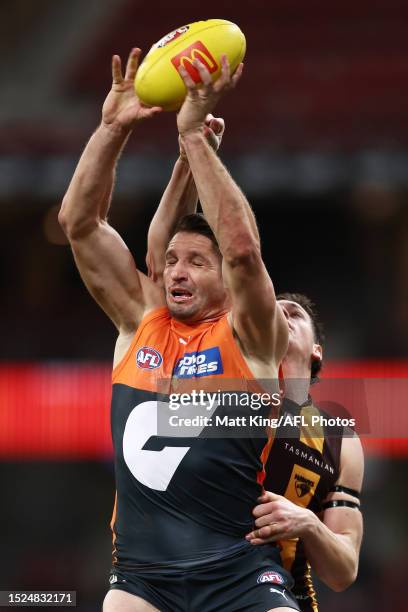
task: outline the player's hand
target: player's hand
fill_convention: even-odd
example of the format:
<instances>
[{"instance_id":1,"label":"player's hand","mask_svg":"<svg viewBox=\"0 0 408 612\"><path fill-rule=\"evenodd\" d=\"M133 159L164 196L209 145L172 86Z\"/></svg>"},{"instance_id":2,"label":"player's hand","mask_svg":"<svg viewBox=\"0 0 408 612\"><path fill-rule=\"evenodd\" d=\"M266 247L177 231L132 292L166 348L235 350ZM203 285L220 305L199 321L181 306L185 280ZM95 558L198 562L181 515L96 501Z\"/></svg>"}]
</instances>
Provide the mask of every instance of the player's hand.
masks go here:
<instances>
[{"instance_id":1,"label":"player's hand","mask_svg":"<svg viewBox=\"0 0 408 612\"><path fill-rule=\"evenodd\" d=\"M134 87L134 81L138 67L141 51L140 49L134 48L129 55L127 62L125 76L123 77L120 57L117 55L112 56L112 87L103 105L102 114L102 123L113 128L125 130L131 130L138 121L152 117L163 110L159 107L147 107L140 101L136 94Z\"/></svg>"},{"instance_id":2,"label":"player's hand","mask_svg":"<svg viewBox=\"0 0 408 612\"><path fill-rule=\"evenodd\" d=\"M203 130L203 132L209 144L213 148L214 152L218 150L221 144L224 132L225 132L225 122L223 118L219 117L215 118L212 114L208 114L205 119ZM180 159L184 161L188 161L182 141L179 135Z\"/></svg>"},{"instance_id":3,"label":"player's hand","mask_svg":"<svg viewBox=\"0 0 408 612\"><path fill-rule=\"evenodd\" d=\"M189 132L199 131L203 128L206 116L214 109L218 101L225 92L235 87L241 76L243 68L242 62L231 76L230 69L227 57L224 54L221 59L221 76L213 83L210 73L204 64L196 59L192 62L194 66L200 74L202 85L198 87L182 64L179 68L179 72L187 88L187 94L183 104L177 116L177 123L180 135L182 136Z\"/></svg>"},{"instance_id":4,"label":"player's hand","mask_svg":"<svg viewBox=\"0 0 408 612\"><path fill-rule=\"evenodd\" d=\"M316 515L306 508L298 506L282 496L270 492L266 492L258 499L261 503L254 508L253 513L256 519L255 522L256 529L246 535L246 539L252 544L257 545L275 541L301 537L317 519Z\"/></svg>"}]
</instances>

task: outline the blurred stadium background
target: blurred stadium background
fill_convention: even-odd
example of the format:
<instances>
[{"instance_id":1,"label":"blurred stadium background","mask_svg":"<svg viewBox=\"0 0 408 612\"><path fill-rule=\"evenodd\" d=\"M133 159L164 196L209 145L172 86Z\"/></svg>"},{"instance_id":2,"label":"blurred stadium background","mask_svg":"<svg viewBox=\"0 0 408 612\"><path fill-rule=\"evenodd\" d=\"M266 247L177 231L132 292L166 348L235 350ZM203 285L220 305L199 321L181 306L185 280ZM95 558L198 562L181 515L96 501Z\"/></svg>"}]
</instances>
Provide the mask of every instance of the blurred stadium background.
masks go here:
<instances>
[{"instance_id":1,"label":"blurred stadium background","mask_svg":"<svg viewBox=\"0 0 408 612\"><path fill-rule=\"evenodd\" d=\"M221 155L251 201L258 218L263 238L264 256L278 290L302 290L317 302L327 331L326 357L333 371L340 361L351 369L356 361L380 376L392 370L394 376L407 376L408 308L408 41L407 34L408 3L404 0L258 1L242 4L208 0L204 9L186 1L150 4L134 0L3 0L0 5L1 93L0 124L0 258L2 329L0 376L0 456L2 547L0 589L76 589L80 611L98 611L106 589L111 550L109 524L114 490L109 429L109 371L115 334L113 327L88 296L78 277L69 249L56 222L58 208L81 150L99 120L101 103L110 85L110 58L114 51L124 57L135 44L145 50L169 30L199 18L222 17L237 22L246 34L248 46L245 73L239 88L221 103L218 112L228 123ZM334 594L320 586L321 611L405 611L404 583L408 558L406 532L407 489L406 484L407 446L404 440L385 440L367 445L367 466L363 502L366 527L358 582L343 594ZM167 113L137 129L121 161L111 219L143 268L148 224L177 154L175 116ZM408 398L401 397L402 410Z\"/></svg>"}]
</instances>

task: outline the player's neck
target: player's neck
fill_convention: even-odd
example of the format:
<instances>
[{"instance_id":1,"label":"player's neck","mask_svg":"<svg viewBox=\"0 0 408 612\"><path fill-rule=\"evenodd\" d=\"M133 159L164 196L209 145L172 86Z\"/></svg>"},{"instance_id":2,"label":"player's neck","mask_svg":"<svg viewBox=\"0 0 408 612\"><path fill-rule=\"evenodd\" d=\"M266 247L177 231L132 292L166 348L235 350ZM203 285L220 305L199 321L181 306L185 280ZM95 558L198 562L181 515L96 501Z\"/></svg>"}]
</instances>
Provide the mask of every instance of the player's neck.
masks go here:
<instances>
[{"instance_id":1,"label":"player's neck","mask_svg":"<svg viewBox=\"0 0 408 612\"><path fill-rule=\"evenodd\" d=\"M285 358L282 364L282 370L284 382L284 396L300 405L307 401L309 394L311 374L310 368L306 365L302 359L290 358Z\"/></svg>"},{"instance_id":2,"label":"player's neck","mask_svg":"<svg viewBox=\"0 0 408 612\"><path fill-rule=\"evenodd\" d=\"M204 314L196 315L190 318L180 318L170 312L174 327L195 327L211 323L217 321L228 313L228 309L219 309L212 311L210 311Z\"/></svg>"}]
</instances>

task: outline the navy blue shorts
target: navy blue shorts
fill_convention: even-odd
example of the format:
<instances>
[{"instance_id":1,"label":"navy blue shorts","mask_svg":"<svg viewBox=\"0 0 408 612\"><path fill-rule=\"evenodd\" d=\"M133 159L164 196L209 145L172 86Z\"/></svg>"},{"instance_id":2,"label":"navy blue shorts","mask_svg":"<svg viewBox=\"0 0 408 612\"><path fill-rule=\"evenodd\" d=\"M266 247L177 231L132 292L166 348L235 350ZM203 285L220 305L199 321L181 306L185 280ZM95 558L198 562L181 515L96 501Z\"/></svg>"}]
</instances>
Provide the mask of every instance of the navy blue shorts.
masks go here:
<instances>
[{"instance_id":1,"label":"navy blue shorts","mask_svg":"<svg viewBox=\"0 0 408 612\"><path fill-rule=\"evenodd\" d=\"M287 607L300 611L299 606L290 590L293 584L292 576L279 565L277 549L269 545L263 546L250 546L234 556L208 564L186 570L162 569L154 571L126 571L113 568L110 574L110 589L119 589L138 596L156 607L161 612L265 612L273 608Z\"/></svg>"}]
</instances>

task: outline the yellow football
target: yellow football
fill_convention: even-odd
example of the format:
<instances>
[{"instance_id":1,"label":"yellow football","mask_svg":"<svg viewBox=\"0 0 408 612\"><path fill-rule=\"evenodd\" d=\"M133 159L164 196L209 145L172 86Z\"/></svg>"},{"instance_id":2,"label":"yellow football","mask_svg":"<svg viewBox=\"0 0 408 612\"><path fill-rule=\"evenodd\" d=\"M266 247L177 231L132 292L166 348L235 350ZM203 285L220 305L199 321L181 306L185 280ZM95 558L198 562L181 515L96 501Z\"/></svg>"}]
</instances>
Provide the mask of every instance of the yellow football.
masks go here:
<instances>
[{"instance_id":1,"label":"yellow football","mask_svg":"<svg viewBox=\"0 0 408 612\"><path fill-rule=\"evenodd\" d=\"M210 19L192 23L178 28L165 36L152 46L150 50L139 67L135 80L135 90L140 100L148 106L159 106L168 111L179 109L186 95L186 89L183 81L178 71L180 65L183 65L197 84L201 82L200 75L192 63L195 58L205 65L211 74L214 81L219 76L221 69L221 55L225 54L229 61L231 73L235 70L244 57L246 49L246 41L244 35L238 26L229 21L221 19Z\"/></svg>"}]
</instances>

